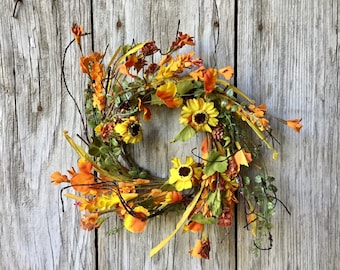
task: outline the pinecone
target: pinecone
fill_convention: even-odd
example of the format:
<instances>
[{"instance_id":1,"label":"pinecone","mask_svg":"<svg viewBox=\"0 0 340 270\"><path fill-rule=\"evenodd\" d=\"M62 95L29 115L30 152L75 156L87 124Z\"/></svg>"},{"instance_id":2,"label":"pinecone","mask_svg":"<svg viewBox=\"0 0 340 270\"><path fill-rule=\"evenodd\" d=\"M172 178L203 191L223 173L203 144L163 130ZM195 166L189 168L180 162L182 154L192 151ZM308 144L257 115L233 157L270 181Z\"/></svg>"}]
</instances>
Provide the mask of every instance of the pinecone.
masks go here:
<instances>
[{"instance_id":1,"label":"pinecone","mask_svg":"<svg viewBox=\"0 0 340 270\"><path fill-rule=\"evenodd\" d=\"M215 141L219 141L223 140L224 132L224 130L221 124L219 123L212 131L212 137Z\"/></svg>"}]
</instances>

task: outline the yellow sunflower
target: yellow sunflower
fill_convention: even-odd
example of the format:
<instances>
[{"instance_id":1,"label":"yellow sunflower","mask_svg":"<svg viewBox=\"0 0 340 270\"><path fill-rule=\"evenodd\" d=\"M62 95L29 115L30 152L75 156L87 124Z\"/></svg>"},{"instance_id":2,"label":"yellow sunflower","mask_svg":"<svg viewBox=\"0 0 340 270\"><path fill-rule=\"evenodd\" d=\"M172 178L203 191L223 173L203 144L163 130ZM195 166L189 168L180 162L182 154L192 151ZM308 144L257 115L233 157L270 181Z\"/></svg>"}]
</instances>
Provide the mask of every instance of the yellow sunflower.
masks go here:
<instances>
[{"instance_id":1,"label":"yellow sunflower","mask_svg":"<svg viewBox=\"0 0 340 270\"><path fill-rule=\"evenodd\" d=\"M142 139L143 133L141 124L135 116L128 117L130 118L124 120L124 122L120 123L115 126L115 130L122 138L125 143L130 143L134 144L139 142Z\"/></svg>"},{"instance_id":2,"label":"yellow sunflower","mask_svg":"<svg viewBox=\"0 0 340 270\"><path fill-rule=\"evenodd\" d=\"M174 166L170 170L170 174L169 183L171 184L175 184L175 187L177 191L181 191L185 189L191 189L193 180L198 179L200 178L202 171L202 170L194 160L192 157L188 156L186 158L185 164L182 164L179 158L174 158L173 157L172 162Z\"/></svg>"},{"instance_id":3,"label":"yellow sunflower","mask_svg":"<svg viewBox=\"0 0 340 270\"><path fill-rule=\"evenodd\" d=\"M202 131L202 132L206 131L211 133L212 131L211 127L217 126L218 121L217 117L219 113L217 109L213 107L215 106L213 102L206 102L201 97L197 99L189 99L183 107L181 113L180 119L180 123L184 125L189 125L197 131Z\"/></svg>"}]
</instances>

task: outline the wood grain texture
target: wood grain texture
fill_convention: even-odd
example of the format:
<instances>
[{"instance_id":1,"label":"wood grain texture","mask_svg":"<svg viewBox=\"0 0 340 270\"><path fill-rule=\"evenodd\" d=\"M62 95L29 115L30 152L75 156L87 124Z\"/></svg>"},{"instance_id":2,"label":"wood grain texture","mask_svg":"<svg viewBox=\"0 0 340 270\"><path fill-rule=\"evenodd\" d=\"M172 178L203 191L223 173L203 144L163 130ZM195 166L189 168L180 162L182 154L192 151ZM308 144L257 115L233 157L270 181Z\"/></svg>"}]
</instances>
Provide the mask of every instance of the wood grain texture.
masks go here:
<instances>
[{"instance_id":1,"label":"wood grain texture","mask_svg":"<svg viewBox=\"0 0 340 270\"><path fill-rule=\"evenodd\" d=\"M339 161L340 127L340 75L339 0L268 1L180 0L140 1L134 0L20 1L16 11L16 18L12 17L15 1L5 0L2 6L3 13L0 19L0 149L2 155L0 162L1 183L0 194L0 269L245 269L339 269L340 237ZM179 217L172 214L152 220L143 234L133 234L122 231L112 236L105 235L106 231L121 225L120 221L114 218L99 230L98 235L82 231L79 226L79 215L71 200L65 200L66 212L62 212L58 189L49 183L49 175L56 170L66 171L78 159L61 135L64 128L74 137L81 132L80 118L62 83L61 68L64 49L72 38L70 27L76 21L93 34L84 38L84 51L103 50L108 45L107 56L111 55L119 45L153 39L165 50L176 34L178 19L181 30L194 36L197 44L193 49L210 66L222 67L233 64L237 70L237 85L260 103L266 102L272 114L286 119L302 117L304 126L300 136L273 121L274 135L281 143L279 160L270 161L271 153L266 153L268 172L275 176L280 198L292 212L290 217L279 204L273 230L274 245L271 251L262 251L258 257L253 256L251 234L242 228L245 223L240 204L236 225L226 231L219 228L210 228L209 235L212 244L211 259L199 261L186 253L196 242L196 235L180 233L152 259L148 258L149 251L173 230ZM194 138L184 146L180 143L167 143L180 128L177 124L178 113L155 108L154 119L148 124L147 142L134 150L139 163L157 175L165 177L170 165L170 159L175 156L183 158L191 153L191 149L199 145L201 138ZM80 72L78 60L79 54L74 46L67 53L65 68L69 88L81 105L82 90L86 83L85 78Z\"/></svg>"},{"instance_id":2,"label":"wood grain texture","mask_svg":"<svg viewBox=\"0 0 340 270\"><path fill-rule=\"evenodd\" d=\"M279 205L273 228L274 246L270 252L263 251L257 259L248 253L250 241L248 234L238 233L238 269L339 269L340 240L339 213L340 206L339 193L339 117L339 86L340 80L339 73L340 63L338 30L340 1L240 1L238 7L237 72L238 87L244 89L260 103L267 102L268 110L285 119L302 117L304 126L299 136L283 126L273 124L276 130L275 135L281 143L279 147L281 154L277 161L268 161L268 171L276 176L280 198L286 203L292 214L290 217Z\"/></svg>"},{"instance_id":3,"label":"wood grain texture","mask_svg":"<svg viewBox=\"0 0 340 270\"><path fill-rule=\"evenodd\" d=\"M62 129L78 131L80 127L78 117L73 104L67 95L61 81L61 61L64 49L72 38L70 27L74 21L86 21L90 18L89 1L71 1L72 4L62 4L62 1L22 1L18 6L16 19L11 16L15 1L5 1L2 6L4 12L1 17L0 30L0 105L1 125L0 129L1 175L0 201L1 205L0 216L1 220L0 233L1 238L0 257L0 269L82 269L95 267L94 237L82 231L79 227L79 215L71 202L65 202L66 213L62 213L58 190L50 184L50 175L53 171L61 169L65 170L77 159L62 137ZM76 58L74 54L66 63L70 83L70 87L78 97L82 97L80 85L84 82L75 75L80 73L73 67L78 66L77 61L69 61Z\"/></svg>"}]
</instances>

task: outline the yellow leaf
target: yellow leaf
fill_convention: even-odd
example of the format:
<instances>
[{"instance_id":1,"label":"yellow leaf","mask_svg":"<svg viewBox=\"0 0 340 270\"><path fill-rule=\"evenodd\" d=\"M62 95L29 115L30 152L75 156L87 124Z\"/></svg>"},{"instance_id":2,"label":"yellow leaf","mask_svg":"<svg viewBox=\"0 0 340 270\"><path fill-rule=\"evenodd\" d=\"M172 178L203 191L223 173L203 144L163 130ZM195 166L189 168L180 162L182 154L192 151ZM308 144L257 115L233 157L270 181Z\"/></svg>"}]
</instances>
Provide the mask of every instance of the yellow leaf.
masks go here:
<instances>
[{"instance_id":1,"label":"yellow leaf","mask_svg":"<svg viewBox=\"0 0 340 270\"><path fill-rule=\"evenodd\" d=\"M257 218L256 214L252 213L253 214L249 214L247 217L247 222L251 225L252 229L251 231L253 236L256 237L256 216Z\"/></svg>"},{"instance_id":2,"label":"yellow leaf","mask_svg":"<svg viewBox=\"0 0 340 270\"><path fill-rule=\"evenodd\" d=\"M243 150L241 150L237 151L234 155L234 158L238 166L239 169L240 165L243 165L248 167L249 165L246 157Z\"/></svg>"},{"instance_id":3,"label":"yellow leaf","mask_svg":"<svg viewBox=\"0 0 340 270\"><path fill-rule=\"evenodd\" d=\"M247 219L248 225L249 223L252 227L252 233L254 237L256 237L257 231L256 221L257 217L256 213L254 211L254 207L250 201L248 201L249 209L249 210L251 214L249 214L247 215Z\"/></svg>"}]
</instances>

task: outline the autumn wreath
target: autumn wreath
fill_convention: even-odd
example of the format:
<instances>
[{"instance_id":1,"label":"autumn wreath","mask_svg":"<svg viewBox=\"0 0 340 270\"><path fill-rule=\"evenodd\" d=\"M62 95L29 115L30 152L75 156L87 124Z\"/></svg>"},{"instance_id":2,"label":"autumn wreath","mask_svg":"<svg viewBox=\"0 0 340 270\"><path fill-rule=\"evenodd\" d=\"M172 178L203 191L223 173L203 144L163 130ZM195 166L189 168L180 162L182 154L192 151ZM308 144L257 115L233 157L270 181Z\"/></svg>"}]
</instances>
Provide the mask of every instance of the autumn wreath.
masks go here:
<instances>
[{"instance_id":1,"label":"autumn wreath","mask_svg":"<svg viewBox=\"0 0 340 270\"><path fill-rule=\"evenodd\" d=\"M80 211L84 211L81 223L82 229L89 230L97 228L115 212L122 220L122 227L132 232L142 232L151 218L172 210L182 210L181 219L172 233L150 252L151 256L158 252L181 227L185 231L198 232L200 237L195 246L190 252L194 257L209 258L209 241L205 228L209 225L231 227L235 205L242 199L246 215L246 225L251 227L255 247L259 249L270 248L272 239L270 232L272 225L271 220L277 202L281 202L276 195L277 189L273 183L274 178L268 175L260 159L261 143L273 150L274 160L278 154L268 139L271 135L270 123L266 116L267 109L265 104L258 105L240 90L229 82L233 75L233 68L229 66L219 69L205 67L202 60L194 57L194 52L183 54L175 54L181 47L194 45L193 37L179 32L167 51L162 53L154 41L124 46L119 48L105 67L103 63L104 55L98 52L84 56L81 47L81 38L84 34L81 26L73 25L72 30L81 53L80 62L81 71L87 75L89 82L85 91L84 115L82 119L85 132L80 137L88 150L76 144L65 130L64 135L79 156L78 169L71 168L66 176L57 171L51 175L53 184L67 183L66 188L72 187L77 193L66 193L66 197L74 199ZM169 176L166 180L151 175L146 168L140 168L129 151L129 145L143 141L143 122L152 120L150 106L166 106L170 108L180 108L179 123L183 127L171 142L187 141L198 133L205 134L197 153L189 149L190 155L183 157L173 157ZM281 121L298 132L301 128L300 119ZM154 63L157 53L160 60Z\"/></svg>"}]
</instances>

